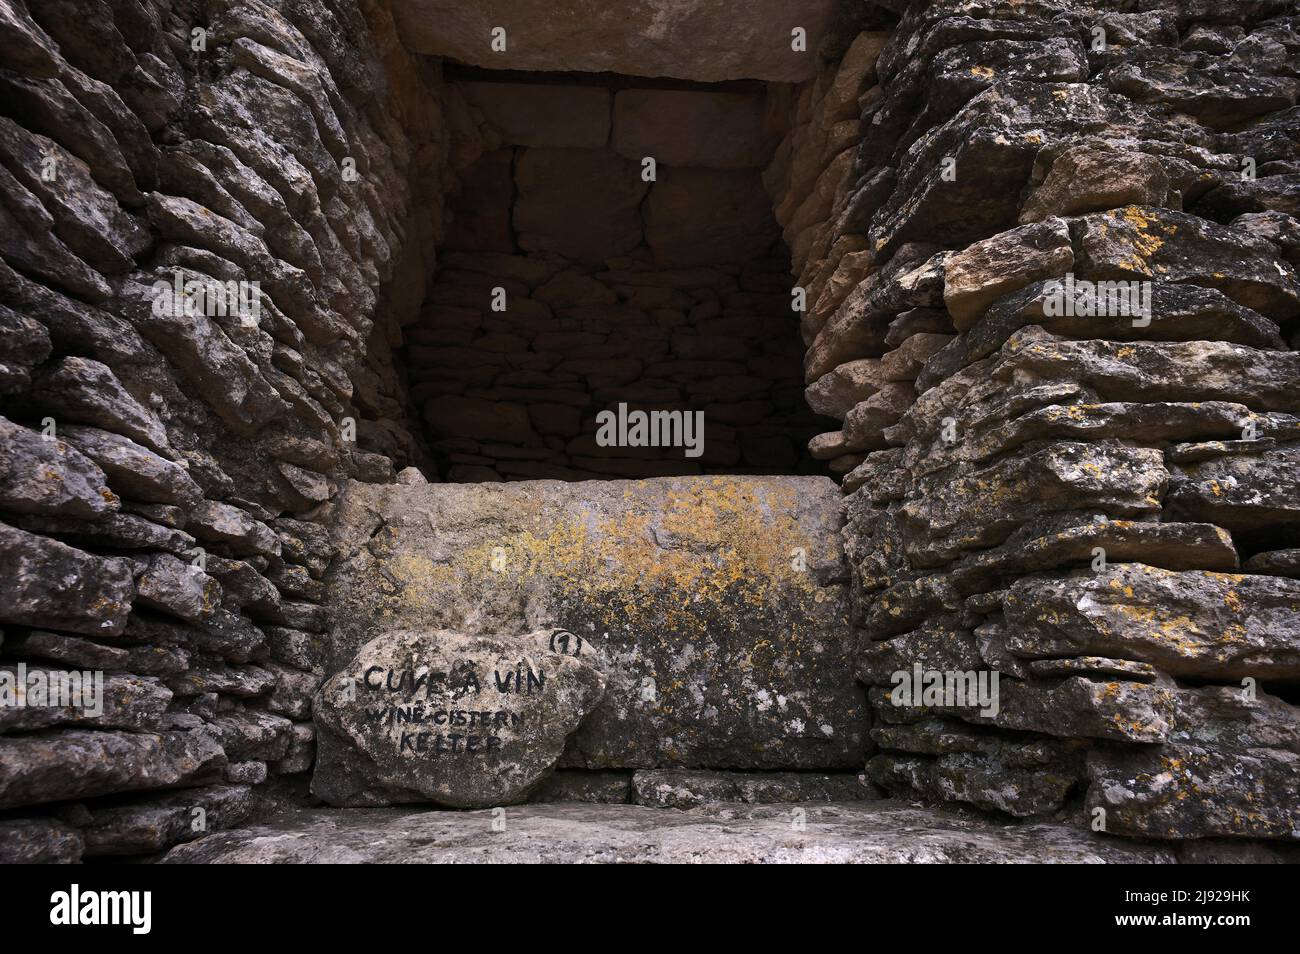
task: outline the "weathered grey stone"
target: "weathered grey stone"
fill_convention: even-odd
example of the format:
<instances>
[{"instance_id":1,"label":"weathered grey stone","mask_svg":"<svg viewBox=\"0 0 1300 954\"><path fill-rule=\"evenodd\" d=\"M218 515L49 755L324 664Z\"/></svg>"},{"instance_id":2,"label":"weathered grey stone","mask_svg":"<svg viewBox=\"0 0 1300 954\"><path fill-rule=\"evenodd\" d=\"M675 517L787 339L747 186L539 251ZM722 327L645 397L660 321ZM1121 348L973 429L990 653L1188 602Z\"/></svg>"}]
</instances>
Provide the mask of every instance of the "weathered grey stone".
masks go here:
<instances>
[{"instance_id":1,"label":"weathered grey stone","mask_svg":"<svg viewBox=\"0 0 1300 954\"><path fill-rule=\"evenodd\" d=\"M146 789L201 784L218 778L226 759L219 744L206 732L133 733L75 729L0 738L0 808Z\"/></svg>"},{"instance_id":2,"label":"weathered grey stone","mask_svg":"<svg viewBox=\"0 0 1300 954\"><path fill-rule=\"evenodd\" d=\"M947 259L944 272L944 301L957 329L963 331L970 328L990 304L1002 296L1040 279L1064 275L1075 262L1066 220L1051 217L1045 221L1019 227L973 244Z\"/></svg>"},{"instance_id":3,"label":"weathered grey stone","mask_svg":"<svg viewBox=\"0 0 1300 954\"><path fill-rule=\"evenodd\" d=\"M872 729L873 737L884 751L867 762L867 777L890 791L927 800L957 801L1018 817L1030 817L1056 810L1084 778L1084 748L1081 743L1046 739L1016 739L994 736L952 720L925 718L912 724L882 725Z\"/></svg>"},{"instance_id":4,"label":"weathered grey stone","mask_svg":"<svg viewBox=\"0 0 1300 954\"><path fill-rule=\"evenodd\" d=\"M216 501L206 500L192 511L186 528L200 539L222 543L237 554L246 555L279 556L281 543L274 532L265 524L251 516L240 508Z\"/></svg>"},{"instance_id":5,"label":"weathered grey stone","mask_svg":"<svg viewBox=\"0 0 1300 954\"><path fill-rule=\"evenodd\" d=\"M8 119L0 119L0 153L9 169L25 187L41 198L54 219L56 235L74 252L98 270L112 274L129 271L133 264L132 257L148 246L148 235L108 192L94 182L90 167L49 138L34 134ZM47 159L55 163L57 175L43 178L42 170Z\"/></svg>"},{"instance_id":6,"label":"weathered grey stone","mask_svg":"<svg viewBox=\"0 0 1300 954\"><path fill-rule=\"evenodd\" d=\"M710 802L764 803L845 802L877 797L876 793L857 774L785 773L736 773L671 770L639 770L633 774L631 802L657 808L691 809Z\"/></svg>"},{"instance_id":7,"label":"weathered grey stone","mask_svg":"<svg viewBox=\"0 0 1300 954\"><path fill-rule=\"evenodd\" d=\"M746 78L788 82L809 80L817 71L816 52L833 19L834 4L825 0L757 0L742 18L703 0L675 0L668 4L640 1L614 9L593 0L583 0L560 11L543 3L496 0L470 7L448 0L412 0L393 9L402 41L413 51L496 69L625 73L646 76L666 76L710 82ZM807 32L806 53L792 50L791 31L800 26ZM506 50L494 51L492 29L499 26L507 30Z\"/></svg>"},{"instance_id":8,"label":"weathered grey stone","mask_svg":"<svg viewBox=\"0 0 1300 954\"><path fill-rule=\"evenodd\" d=\"M167 554L153 554L147 562L141 561L142 569L136 579L137 601L142 605L161 610L185 620L196 623L214 614L221 602L221 585L198 567Z\"/></svg>"},{"instance_id":9,"label":"weathered grey stone","mask_svg":"<svg viewBox=\"0 0 1300 954\"><path fill-rule=\"evenodd\" d=\"M609 140L611 120L611 93L600 87L524 83L463 82L456 86L474 106L481 110L485 119L501 136L504 142L523 146L596 149L605 146Z\"/></svg>"},{"instance_id":10,"label":"weathered grey stone","mask_svg":"<svg viewBox=\"0 0 1300 954\"><path fill-rule=\"evenodd\" d=\"M86 639L37 630L33 630L22 636L7 638L4 643L6 652L21 658L34 658L47 660L77 669L128 671L149 675L183 670L189 663L189 653L182 648L163 646L109 646Z\"/></svg>"},{"instance_id":11,"label":"weathered grey stone","mask_svg":"<svg viewBox=\"0 0 1300 954\"><path fill-rule=\"evenodd\" d=\"M612 146L621 155L638 163L645 157L653 157L657 163L671 167L686 166L725 169L759 168L766 160L764 120L765 102L761 95L738 93L719 93L683 90L631 89L618 92L614 97Z\"/></svg>"},{"instance_id":12,"label":"weathered grey stone","mask_svg":"<svg viewBox=\"0 0 1300 954\"><path fill-rule=\"evenodd\" d=\"M309 772L315 761L317 731L313 723L296 723L293 727L288 747L284 756L268 767L277 774L287 775Z\"/></svg>"},{"instance_id":13,"label":"weathered grey stone","mask_svg":"<svg viewBox=\"0 0 1300 954\"><path fill-rule=\"evenodd\" d=\"M1256 453L1239 456L1218 457L1175 470L1166 504L1170 513L1213 522L1234 531L1267 529L1300 523L1300 445L1287 445L1282 447L1261 447Z\"/></svg>"},{"instance_id":14,"label":"weathered grey stone","mask_svg":"<svg viewBox=\"0 0 1300 954\"><path fill-rule=\"evenodd\" d=\"M879 359L865 358L847 362L817 379L804 390L805 400L815 412L843 420L844 416L851 408L875 394L885 385L886 380L881 369Z\"/></svg>"},{"instance_id":15,"label":"weathered grey stone","mask_svg":"<svg viewBox=\"0 0 1300 954\"><path fill-rule=\"evenodd\" d=\"M576 734L561 766L598 768L683 767L855 769L861 767L866 717L862 692L853 682L849 662L853 638L847 626L838 489L825 478L658 478L629 484L532 482L401 487L349 484L331 520L341 553L327 579L332 673L377 634L392 628L445 628L472 623L474 633L522 632L545 627L572 631L568 653L600 654L608 681L607 697Z\"/></svg>"},{"instance_id":16,"label":"weathered grey stone","mask_svg":"<svg viewBox=\"0 0 1300 954\"><path fill-rule=\"evenodd\" d=\"M202 498L202 492L183 467L158 455L124 436L95 428L70 426L60 429L60 435L98 465L108 476L109 482L124 495L140 501L189 507L197 504Z\"/></svg>"},{"instance_id":17,"label":"weathered grey stone","mask_svg":"<svg viewBox=\"0 0 1300 954\"><path fill-rule=\"evenodd\" d=\"M1266 351L1215 341L1122 343L1101 340L1073 341L1058 340L1038 329L1026 328L1009 338L995 373L1003 381L1018 377L1023 381L1069 381L1089 387L1107 401L1157 401L1212 400L1243 404L1255 410L1300 410L1295 383L1300 380L1300 353ZM1188 367L1198 368L1195 380L1185 374Z\"/></svg>"},{"instance_id":18,"label":"weathered grey stone","mask_svg":"<svg viewBox=\"0 0 1300 954\"><path fill-rule=\"evenodd\" d=\"M1053 215L1073 215L1131 205L1164 206L1170 187L1169 177L1162 163L1155 157L1137 152L1124 152L1103 146L1099 147L1085 144L1067 149L1056 157L1044 180L1029 197L1020 213L1020 222L1036 222Z\"/></svg>"},{"instance_id":19,"label":"weathered grey stone","mask_svg":"<svg viewBox=\"0 0 1300 954\"><path fill-rule=\"evenodd\" d=\"M56 415L56 422L90 424L107 430L120 432L158 452L166 452L169 448L167 436L157 415L141 406L125 389L109 367L97 361L78 357L69 357L61 360L34 383L33 394L42 404Z\"/></svg>"},{"instance_id":20,"label":"weathered grey stone","mask_svg":"<svg viewBox=\"0 0 1300 954\"><path fill-rule=\"evenodd\" d=\"M1113 564L1100 573L1085 572L1059 578L1030 578L1014 583L1006 600L1007 644L1013 653L1024 658L1097 655L1148 662L1175 676L1234 679L1252 676L1261 679L1292 679L1300 669L1300 582L1278 577L1229 574L1193 570L1176 572L1135 563Z\"/></svg>"},{"instance_id":21,"label":"weathered grey stone","mask_svg":"<svg viewBox=\"0 0 1300 954\"><path fill-rule=\"evenodd\" d=\"M173 694L154 678L113 672L102 675L102 682L97 687L93 671L74 672L38 665L25 665L21 671L13 664L0 665L0 679L9 691L16 692L17 702L0 706L0 732L25 732L60 725L78 725L89 728L118 729L149 731L162 728L162 718ZM71 696L66 699L55 695L60 685L68 686Z\"/></svg>"},{"instance_id":22,"label":"weathered grey stone","mask_svg":"<svg viewBox=\"0 0 1300 954\"><path fill-rule=\"evenodd\" d=\"M1300 576L1300 549L1291 549L1275 550L1256 554L1245 561L1243 568L1251 573L1297 577Z\"/></svg>"},{"instance_id":23,"label":"weathered grey stone","mask_svg":"<svg viewBox=\"0 0 1300 954\"><path fill-rule=\"evenodd\" d=\"M403 863L510 860L515 863L605 862L920 863L1068 862L1087 863L1173 863L1172 851L1096 835L1081 827L1046 823L1007 825L955 812L918 809L888 800L850 803L766 806L714 805L684 813L631 805L530 805L508 810L505 832L493 832L490 812L457 813L382 809L302 812L239 831L220 833L170 850L165 863ZM803 808L807 827L801 832L791 826L795 808Z\"/></svg>"},{"instance_id":24,"label":"weathered grey stone","mask_svg":"<svg viewBox=\"0 0 1300 954\"><path fill-rule=\"evenodd\" d=\"M1079 339L1191 341L1200 340L1237 343L1256 348L1281 350L1285 349L1275 322L1239 305L1216 289L1151 282L1150 321L1124 314L1084 315L1048 314L1047 297L1057 293L1052 280L1032 284L995 302L966 334L952 342L928 362L916 381L919 389L926 390L957 371L997 351L1016 332L1027 325L1036 325L1054 335Z\"/></svg>"},{"instance_id":25,"label":"weathered grey stone","mask_svg":"<svg viewBox=\"0 0 1300 954\"><path fill-rule=\"evenodd\" d=\"M77 829L54 819L40 818L20 818L0 821L0 861L6 864L74 864L80 861L84 850L83 837Z\"/></svg>"},{"instance_id":26,"label":"weathered grey stone","mask_svg":"<svg viewBox=\"0 0 1300 954\"><path fill-rule=\"evenodd\" d=\"M1166 54L1170 62L1144 58L1134 62L1119 62L1104 71L1098 78L1110 88L1138 102L1166 104L1177 111L1195 116L1203 124L1216 128L1231 128L1255 116L1295 105L1297 85L1292 77L1258 76L1224 67L1199 69L1194 66L1199 61L1192 55Z\"/></svg>"},{"instance_id":27,"label":"weathered grey stone","mask_svg":"<svg viewBox=\"0 0 1300 954\"><path fill-rule=\"evenodd\" d=\"M143 800L132 805L95 807L91 809L91 820L81 828L87 857L151 854L214 832L235 827L249 820L257 806L253 790L244 786L222 785L189 789L170 795Z\"/></svg>"},{"instance_id":28,"label":"weathered grey stone","mask_svg":"<svg viewBox=\"0 0 1300 954\"><path fill-rule=\"evenodd\" d=\"M558 759L569 735L605 694L605 678L589 661L560 653L547 644L551 633L539 632L518 636L468 636L448 631L391 631L369 642L322 687L313 707L317 729L317 764L312 783L312 793L334 805L378 805L427 800L457 808L487 807L520 801Z\"/></svg>"},{"instance_id":29,"label":"weathered grey stone","mask_svg":"<svg viewBox=\"0 0 1300 954\"><path fill-rule=\"evenodd\" d=\"M1280 261L1276 247L1241 230L1223 226L1188 214L1155 207L1133 205L1117 210L1082 217L1078 274L1091 279L1160 280L1177 283L1185 282L1219 289L1231 299L1279 322L1300 313L1300 285L1293 266Z\"/></svg>"},{"instance_id":30,"label":"weathered grey stone","mask_svg":"<svg viewBox=\"0 0 1300 954\"><path fill-rule=\"evenodd\" d=\"M1300 773L1300 733L1295 708L1264 692L1247 700L1240 687L1210 687L1179 692L1179 712L1170 741L1156 748L1103 750L1089 754L1088 810L1104 809L1108 832L1165 839L1212 836L1300 840L1300 809L1293 796Z\"/></svg>"},{"instance_id":31,"label":"weathered grey stone","mask_svg":"<svg viewBox=\"0 0 1300 954\"><path fill-rule=\"evenodd\" d=\"M907 554L915 566L934 566L956 557L961 550L1001 543L1013 529L1031 517L1047 513L1081 509L1123 519L1157 513L1168 478L1160 451L1070 442L1059 442L960 476L939 472L914 483L898 516L905 533Z\"/></svg>"},{"instance_id":32,"label":"weathered grey stone","mask_svg":"<svg viewBox=\"0 0 1300 954\"><path fill-rule=\"evenodd\" d=\"M271 713L245 708L225 712L210 721L212 731L218 739L230 762L257 761L273 761L284 757L288 751L293 732L293 724L290 720ZM260 693L242 692L238 686L210 684L203 689L211 691L221 691L238 695L251 695Z\"/></svg>"},{"instance_id":33,"label":"weathered grey stone","mask_svg":"<svg viewBox=\"0 0 1300 954\"><path fill-rule=\"evenodd\" d=\"M114 636L123 632L135 592L131 564L124 559L95 556L51 539L35 535L0 523L0 562L6 583L0 590L0 622L41 627L50 627L93 635Z\"/></svg>"},{"instance_id":34,"label":"weathered grey stone","mask_svg":"<svg viewBox=\"0 0 1300 954\"><path fill-rule=\"evenodd\" d=\"M915 398L915 391L909 383L892 382L883 384L881 388L864 401L855 405L845 414L843 431L846 445L854 450L881 449L887 444L880 432L896 423Z\"/></svg>"},{"instance_id":35,"label":"weathered grey stone","mask_svg":"<svg viewBox=\"0 0 1300 954\"><path fill-rule=\"evenodd\" d=\"M843 301L816 336L804 359L805 379L811 383L836 367L854 359L879 355L886 349L885 342L889 327L900 312L912 308L943 307L944 264L951 252L937 252L935 245L909 244L899 249L880 270L870 273Z\"/></svg>"},{"instance_id":36,"label":"weathered grey stone","mask_svg":"<svg viewBox=\"0 0 1300 954\"><path fill-rule=\"evenodd\" d=\"M103 472L92 462L67 443L52 436L48 439L41 434L0 417L0 507L14 512L86 519L92 520L116 510L119 500L105 484Z\"/></svg>"}]
</instances>

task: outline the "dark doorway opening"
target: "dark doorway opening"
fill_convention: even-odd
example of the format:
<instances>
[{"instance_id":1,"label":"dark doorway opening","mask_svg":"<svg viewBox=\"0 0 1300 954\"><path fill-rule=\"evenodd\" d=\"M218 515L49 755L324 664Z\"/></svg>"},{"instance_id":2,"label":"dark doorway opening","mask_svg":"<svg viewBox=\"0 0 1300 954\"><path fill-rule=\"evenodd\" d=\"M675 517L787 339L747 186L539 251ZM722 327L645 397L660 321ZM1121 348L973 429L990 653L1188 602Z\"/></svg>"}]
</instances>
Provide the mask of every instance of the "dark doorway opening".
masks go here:
<instances>
[{"instance_id":1,"label":"dark doorway opening","mask_svg":"<svg viewBox=\"0 0 1300 954\"><path fill-rule=\"evenodd\" d=\"M807 451L809 437L837 426L809 410L804 400L799 314L792 307L790 263L762 176L783 130L789 87L754 82L706 84L607 75L499 73L461 68L448 71L449 84L469 106L483 142L448 200L449 226L420 319L406 330L404 354L413 418L422 422L441 480L608 479L707 473L826 473ZM638 441L637 412L650 427ZM623 427L603 431L616 417Z\"/></svg>"}]
</instances>

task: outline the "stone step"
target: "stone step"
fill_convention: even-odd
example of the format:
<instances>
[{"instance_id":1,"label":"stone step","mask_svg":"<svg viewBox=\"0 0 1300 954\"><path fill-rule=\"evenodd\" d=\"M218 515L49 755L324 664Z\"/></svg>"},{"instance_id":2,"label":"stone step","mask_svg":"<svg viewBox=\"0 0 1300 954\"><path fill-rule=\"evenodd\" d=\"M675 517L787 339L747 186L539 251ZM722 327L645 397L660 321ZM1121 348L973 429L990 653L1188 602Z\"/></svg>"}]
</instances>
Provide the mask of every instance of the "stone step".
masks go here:
<instances>
[{"instance_id":1,"label":"stone step","mask_svg":"<svg viewBox=\"0 0 1300 954\"><path fill-rule=\"evenodd\" d=\"M474 811L387 809L316 809L275 816L252 828L214 834L170 850L162 863L987 863L1173 863L1178 860L1169 846L1104 837L1077 826L1049 823L1003 824L955 810L918 808L894 801L782 805L711 804L687 811L618 804L553 803Z\"/></svg>"}]
</instances>

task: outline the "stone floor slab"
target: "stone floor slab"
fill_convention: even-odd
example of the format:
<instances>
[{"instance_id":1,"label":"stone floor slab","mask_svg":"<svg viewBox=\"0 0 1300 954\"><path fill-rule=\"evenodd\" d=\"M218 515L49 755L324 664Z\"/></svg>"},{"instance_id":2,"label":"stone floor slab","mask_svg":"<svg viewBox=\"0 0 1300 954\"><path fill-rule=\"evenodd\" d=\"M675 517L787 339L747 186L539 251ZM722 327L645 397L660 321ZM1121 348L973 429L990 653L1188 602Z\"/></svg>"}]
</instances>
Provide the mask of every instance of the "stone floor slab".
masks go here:
<instances>
[{"instance_id":1,"label":"stone floor slab","mask_svg":"<svg viewBox=\"0 0 1300 954\"><path fill-rule=\"evenodd\" d=\"M692 811L571 803L533 804L505 810L505 831L493 832L494 810L464 812L398 809L321 809L276 816L252 828L215 834L171 850L163 863L1020 863L1169 863L1176 860L1169 848L1106 838L1079 828L1056 824L1001 824L954 811L916 808L899 802L784 805L712 804ZM795 811L804 812L804 830L794 828Z\"/></svg>"}]
</instances>

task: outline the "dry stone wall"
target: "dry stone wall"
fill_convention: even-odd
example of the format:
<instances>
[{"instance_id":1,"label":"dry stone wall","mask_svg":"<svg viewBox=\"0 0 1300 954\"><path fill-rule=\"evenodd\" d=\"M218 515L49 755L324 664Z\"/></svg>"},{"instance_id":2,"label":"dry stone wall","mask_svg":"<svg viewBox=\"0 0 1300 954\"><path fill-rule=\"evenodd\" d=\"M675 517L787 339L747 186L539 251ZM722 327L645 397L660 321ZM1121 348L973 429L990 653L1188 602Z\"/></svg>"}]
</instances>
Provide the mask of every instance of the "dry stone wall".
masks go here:
<instances>
[{"instance_id":1,"label":"dry stone wall","mask_svg":"<svg viewBox=\"0 0 1300 954\"><path fill-rule=\"evenodd\" d=\"M422 452L404 422L405 393L389 355L401 316L418 308L440 224L439 194L454 165L436 70L403 52L383 5L345 0L49 0L4 0L0 115L0 387L4 392L0 430L0 671L33 692L34 678L67 671L103 671L102 712L94 719L75 707L0 706L0 858L35 861L147 853L249 817L254 785L311 767L314 734L309 703L322 675L315 651L325 620L317 603L330 545L313 515L344 478L385 481ZM197 297L217 283L257 282L240 310L214 310Z\"/></svg>"},{"instance_id":2,"label":"dry stone wall","mask_svg":"<svg viewBox=\"0 0 1300 954\"><path fill-rule=\"evenodd\" d=\"M804 320L809 403L842 419L842 428L813 441L844 468L858 623L870 642L860 662L878 720L868 775L892 793L965 803L1021 817L1058 812L1103 832L1159 838L1300 838L1300 726L1295 677L1300 595L1296 556L1300 432L1296 205L1300 40L1291 3L1012 3L941 0L910 4L875 62L857 137L837 153L841 75L850 98L861 86L850 57L806 92L789 157L769 178L806 184L784 198L786 232L813 303ZM981 708L953 695L918 693L930 673L998 677L1000 704ZM1085 282L1135 283L1092 297ZM916 674L918 696L897 694Z\"/></svg>"},{"instance_id":3,"label":"dry stone wall","mask_svg":"<svg viewBox=\"0 0 1300 954\"><path fill-rule=\"evenodd\" d=\"M444 81L438 60L414 55L381 0L0 0L0 686L40 687L64 671L103 671L102 707L0 706L0 859L60 861L150 853L251 818L258 794L302 793L315 758L312 701L332 661L324 599L343 482L357 498L429 489L387 486L410 464L457 479L679 473L681 463L584 454L589 411L604 401L683 399L715 410L703 471L801 468L801 429L829 417L807 452L843 478L844 548L865 698L836 681L834 757L730 757L725 736L703 735L698 758L660 759L661 738L631 734L644 758L618 760L609 719L581 728L540 798L572 793L665 805L751 787L651 775L661 767L834 770L860 764L888 792L1023 817L1058 815L1113 835L1161 839L1300 838L1300 472L1298 19L1292 2L903 0L780 8L807 21L814 44L803 58L766 46L749 77L724 56L697 71L670 42L644 68L618 58L585 67L704 80L767 79L763 108L708 97L754 96L755 88L729 88ZM997 675L997 706L974 707L941 695L898 706L899 673ZM486 404L518 433L490 447L458 429ZM805 666L852 665L839 631ZM653 189L634 175L647 142L664 151ZM1098 310L1078 293L1090 282L1123 282ZM483 306L496 286L537 325ZM684 211L705 203L717 235L691 228ZM232 311L205 294L218 284L247 293ZM537 124L561 84L563 124ZM532 66L568 70L561 44ZM791 285L804 303L792 345ZM695 22L737 47L715 16ZM1120 288L1132 290L1140 311L1119 311ZM665 114L692 133L664 139ZM709 5L674 4L685 22ZM804 381L784 370L802 352ZM438 547L422 526L412 547Z\"/></svg>"}]
</instances>

